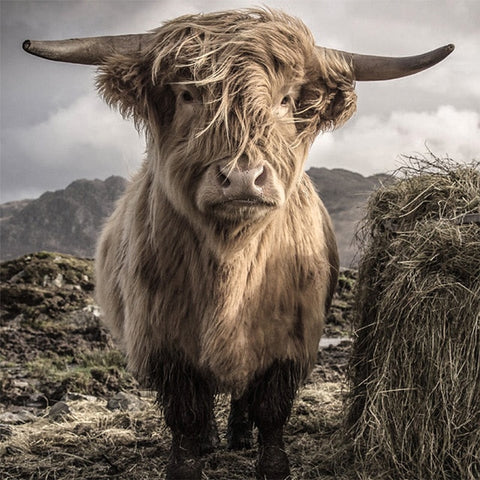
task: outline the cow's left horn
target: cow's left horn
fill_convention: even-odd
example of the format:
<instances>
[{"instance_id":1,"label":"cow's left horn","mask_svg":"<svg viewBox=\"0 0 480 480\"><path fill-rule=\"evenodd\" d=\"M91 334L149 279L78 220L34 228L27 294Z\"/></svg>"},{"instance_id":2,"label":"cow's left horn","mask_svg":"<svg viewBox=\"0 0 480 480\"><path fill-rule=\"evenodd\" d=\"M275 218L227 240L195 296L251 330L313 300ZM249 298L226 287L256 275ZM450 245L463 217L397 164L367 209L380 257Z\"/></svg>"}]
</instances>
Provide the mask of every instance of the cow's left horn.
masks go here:
<instances>
[{"instance_id":1,"label":"cow's left horn","mask_svg":"<svg viewBox=\"0 0 480 480\"><path fill-rule=\"evenodd\" d=\"M452 53L455 47L452 43L426 53L418 55L405 57L386 57L356 54L357 53L340 52L352 65L354 72L355 79L358 81L364 81L387 80L408 76L429 68L438 63Z\"/></svg>"},{"instance_id":2,"label":"cow's left horn","mask_svg":"<svg viewBox=\"0 0 480 480\"><path fill-rule=\"evenodd\" d=\"M123 53L127 54L134 53L141 50L143 46L150 40L153 34L144 34L121 35L113 36L91 37L77 39L73 39L57 41L37 41L25 40L23 43L23 49L27 52L34 55L55 61L75 63L87 65L99 65L108 56L115 53Z\"/></svg>"}]
</instances>

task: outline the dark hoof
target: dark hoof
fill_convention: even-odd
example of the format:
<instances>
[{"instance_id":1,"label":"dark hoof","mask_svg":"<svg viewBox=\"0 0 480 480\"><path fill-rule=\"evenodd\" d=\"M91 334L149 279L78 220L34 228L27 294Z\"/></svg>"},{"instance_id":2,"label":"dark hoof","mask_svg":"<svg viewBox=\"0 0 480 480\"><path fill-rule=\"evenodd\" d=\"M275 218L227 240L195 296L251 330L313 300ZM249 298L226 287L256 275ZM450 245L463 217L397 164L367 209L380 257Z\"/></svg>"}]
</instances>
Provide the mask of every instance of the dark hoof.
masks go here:
<instances>
[{"instance_id":1,"label":"dark hoof","mask_svg":"<svg viewBox=\"0 0 480 480\"><path fill-rule=\"evenodd\" d=\"M256 467L256 478L259 480L286 480L290 479L290 471L288 458L284 450L277 446L267 446L265 447L261 447Z\"/></svg>"},{"instance_id":2,"label":"dark hoof","mask_svg":"<svg viewBox=\"0 0 480 480\"><path fill-rule=\"evenodd\" d=\"M197 459L192 458L188 459L172 459L172 457L167 465L166 472L166 480L201 480L202 474L202 467L201 462Z\"/></svg>"}]
</instances>

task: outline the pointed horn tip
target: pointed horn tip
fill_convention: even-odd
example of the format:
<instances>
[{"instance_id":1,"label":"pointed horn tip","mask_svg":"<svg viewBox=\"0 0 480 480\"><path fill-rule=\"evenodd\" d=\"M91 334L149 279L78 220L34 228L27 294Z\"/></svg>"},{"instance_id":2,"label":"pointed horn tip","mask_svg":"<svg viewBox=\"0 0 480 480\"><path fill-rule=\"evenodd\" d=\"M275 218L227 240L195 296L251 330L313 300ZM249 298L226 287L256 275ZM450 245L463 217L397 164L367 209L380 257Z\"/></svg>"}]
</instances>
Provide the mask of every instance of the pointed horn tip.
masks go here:
<instances>
[{"instance_id":1,"label":"pointed horn tip","mask_svg":"<svg viewBox=\"0 0 480 480\"><path fill-rule=\"evenodd\" d=\"M439 56L438 61L439 62L449 56L455 49L455 45L453 44L448 44L444 46L437 49L437 52L439 52Z\"/></svg>"}]
</instances>

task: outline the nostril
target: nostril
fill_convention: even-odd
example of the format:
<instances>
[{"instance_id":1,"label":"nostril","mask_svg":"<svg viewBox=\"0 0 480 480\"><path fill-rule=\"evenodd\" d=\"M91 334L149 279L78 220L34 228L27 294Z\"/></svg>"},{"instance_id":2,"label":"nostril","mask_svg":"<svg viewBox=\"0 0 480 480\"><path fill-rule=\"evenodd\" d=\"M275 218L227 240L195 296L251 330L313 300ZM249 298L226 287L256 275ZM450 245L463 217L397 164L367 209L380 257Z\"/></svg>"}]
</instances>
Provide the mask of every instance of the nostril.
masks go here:
<instances>
[{"instance_id":1,"label":"nostril","mask_svg":"<svg viewBox=\"0 0 480 480\"><path fill-rule=\"evenodd\" d=\"M255 185L259 187L263 187L265 184L267 180L267 172L265 168L263 167L262 166L261 173L255 178L254 183Z\"/></svg>"},{"instance_id":2,"label":"nostril","mask_svg":"<svg viewBox=\"0 0 480 480\"><path fill-rule=\"evenodd\" d=\"M217 171L217 179L219 183L219 185L225 188L226 187L230 186L231 182L226 175L222 172L221 168L218 168Z\"/></svg>"}]
</instances>

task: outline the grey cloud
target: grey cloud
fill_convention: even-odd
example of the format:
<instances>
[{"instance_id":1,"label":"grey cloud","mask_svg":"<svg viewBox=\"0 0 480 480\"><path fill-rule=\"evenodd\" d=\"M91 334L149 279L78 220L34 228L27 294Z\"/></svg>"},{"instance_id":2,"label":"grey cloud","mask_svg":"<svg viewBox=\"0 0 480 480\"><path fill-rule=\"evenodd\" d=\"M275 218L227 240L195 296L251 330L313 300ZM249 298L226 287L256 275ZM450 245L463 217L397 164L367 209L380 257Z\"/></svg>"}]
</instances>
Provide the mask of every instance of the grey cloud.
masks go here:
<instances>
[{"instance_id":1,"label":"grey cloud","mask_svg":"<svg viewBox=\"0 0 480 480\"><path fill-rule=\"evenodd\" d=\"M80 109L79 102L94 95L94 68L50 62L29 56L20 49L24 38L49 39L143 31L156 27L163 21L182 14L259 5L257 1L228 0L190 1L153 1L93 0L72 2L16 0L1 2L1 163L1 201L21 198L25 195L60 188L79 177L102 178L114 173L126 175L136 168L141 159L142 141L133 134L126 134L117 116L88 102ZM383 138L397 138L392 130L398 125L390 120L377 134L359 128L369 117L378 128L395 113L425 113L439 121L447 121L434 116L440 106L449 104L454 112L468 110L478 114L480 102L480 64L471 58L477 53L480 37L476 21L480 16L480 3L476 1L437 0L392 2L332 0L271 0L269 6L282 9L303 19L312 30L318 43L326 46L368 53L403 55L419 53L449 42L455 42L458 48L445 62L424 73L396 81L357 84L359 102L357 116L342 129L329 148L327 136L316 143L325 142L325 148L315 147L310 164L345 166L358 165L357 171L362 172L362 162L351 162L367 140L378 142L378 154L368 161L379 170L385 162L384 156L394 157L401 154ZM99 137L82 138L82 125L97 120L104 122L105 127L98 126ZM445 132L445 144L457 145L458 141L439 124L439 131ZM319 153L328 154L329 158L320 158ZM63 150L55 142L57 137Z\"/></svg>"}]
</instances>

